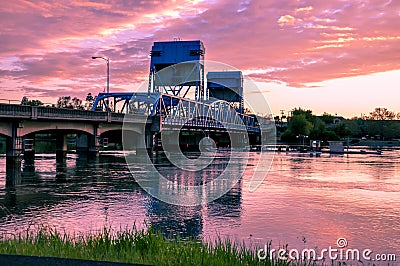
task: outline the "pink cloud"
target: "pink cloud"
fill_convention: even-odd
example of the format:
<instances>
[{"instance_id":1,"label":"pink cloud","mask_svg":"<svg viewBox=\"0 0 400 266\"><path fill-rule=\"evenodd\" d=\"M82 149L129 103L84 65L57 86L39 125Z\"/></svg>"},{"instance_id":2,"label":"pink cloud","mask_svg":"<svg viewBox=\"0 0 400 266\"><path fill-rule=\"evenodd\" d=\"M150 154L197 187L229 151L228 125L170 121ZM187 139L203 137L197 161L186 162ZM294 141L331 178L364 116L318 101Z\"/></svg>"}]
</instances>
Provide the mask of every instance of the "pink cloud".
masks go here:
<instances>
[{"instance_id":1,"label":"pink cloud","mask_svg":"<svg viewBox=\"0 0 400 266\"><path fill-rule=\"evenodd\" d=\"M39 1L34 4L28 1L16 0L0 6L2 29L0 36L0 62L0 82L16 78L20 90L33 87L52 91L51 81L59 79L67 81L64 85L81 94L92 88L102 88L104 81L105 65L90 59L91 55L103 55L111 58L111 80L114 88L129 88L132 84L146 79L150 59L149 52L153 41L172 40L175 36L184 40L202 39L206 47L206 59L220 61L254 74L250 75L260 81L276 81L299 87L305 87L310 83L331 79L400 69L399 1L384 2L376 0L343 2L338 0L328 1L281 1L263 0L241 1L172 1L112 1L102 2L80 1Z\"/></svg>"},{"instance_id":2,"label":"pink cloud","mask_svg":"<svg viewBox=\"0 0 400 266\"><path fill-rule=\"evenodd\" d=\"M301 21L290 15L284 15L279 18L277 22L280 23L278 24L282 26L289 25L294 25L297 21Z\"/></svg>"}]
</instances>

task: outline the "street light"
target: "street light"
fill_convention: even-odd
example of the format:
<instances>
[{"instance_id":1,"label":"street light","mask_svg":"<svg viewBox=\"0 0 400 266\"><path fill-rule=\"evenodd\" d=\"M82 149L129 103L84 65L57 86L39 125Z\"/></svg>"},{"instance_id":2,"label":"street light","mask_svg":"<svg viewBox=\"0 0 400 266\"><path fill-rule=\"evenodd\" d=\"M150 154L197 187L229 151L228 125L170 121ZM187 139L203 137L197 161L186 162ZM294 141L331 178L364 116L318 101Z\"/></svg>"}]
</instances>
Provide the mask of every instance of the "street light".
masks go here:
<instances>
[{"instance_id":1,"label":"street light","mask_svg":"<svg viewBox=\"0 0 400 266\"><path fill-rule=\"evenodd\" d=\"M107 67L107 93L109 93L109 83L110 79L109 78L110 74L109 65L109 58L105 57L97 56L92 56L92 59L102 59L106 61Z\"/></svg>"}]
</instances>

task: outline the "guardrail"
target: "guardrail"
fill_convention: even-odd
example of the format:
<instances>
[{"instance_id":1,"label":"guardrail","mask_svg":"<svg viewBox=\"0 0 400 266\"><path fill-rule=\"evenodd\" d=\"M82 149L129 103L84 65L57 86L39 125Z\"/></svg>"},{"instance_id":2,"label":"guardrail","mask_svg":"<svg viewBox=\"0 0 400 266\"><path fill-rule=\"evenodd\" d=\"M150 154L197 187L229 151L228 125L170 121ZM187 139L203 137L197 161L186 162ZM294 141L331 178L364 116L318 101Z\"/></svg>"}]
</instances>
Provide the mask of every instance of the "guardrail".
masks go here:
<instances>
[{"instance_id":1,"label":"guardrail","mask_svg":"<svg viewBox=\"0 0 400 266\"><path fill-rule=\"evenodd\" d=\"M111 113L99 111L80 110L72 109L67 109L48 107L41 107L21 105L5 104L0 104L0 118L20 119L43 120L41 119L50 120L69 120L84 121L107 122L112 122L123 123L125 115L121 113ZM130 122L145 122L148 116L140 115L135 115L133 118L131 114L129 118Z\"/></svg>"},{"instance_id":2,"label":"guardrail","mask_svg":"<svg viewBox=\"0 0 400 266\"><path fill-rule=\"evenodd\" d=\"M125 114L121 113L114 113L99 111L80 110L72 109L66 109L50 107L39 107L22 105L4 104L0 104L0 118L11 119L43 120L67 120L82 121L105 122L122 123L125 121L132 123L150 123L150 120L147 119L147 115L141 114L129 114L125 119ZM250 132L260 132L260 129L257 127L239 124L228 123L224 126L216 121L196 120L180 118L165 117L163 123L164 126L180 129L181 126L204 128L224 129L226 125L226 129L239 130L243 131L246 130Z\"/></svg>"}]
</instances>

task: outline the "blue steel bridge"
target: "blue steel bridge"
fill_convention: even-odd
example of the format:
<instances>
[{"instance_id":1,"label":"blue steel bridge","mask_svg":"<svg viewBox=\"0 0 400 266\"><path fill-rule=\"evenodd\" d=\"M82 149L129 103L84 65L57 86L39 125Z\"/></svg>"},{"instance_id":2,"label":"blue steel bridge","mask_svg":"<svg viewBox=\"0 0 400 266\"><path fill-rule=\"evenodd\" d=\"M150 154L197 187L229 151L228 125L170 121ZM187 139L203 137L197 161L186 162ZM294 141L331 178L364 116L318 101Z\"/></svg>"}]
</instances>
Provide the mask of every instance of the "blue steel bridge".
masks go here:
<instances>
[{"instance_id":1,"label":"blue steel bridge","mask_svg":"<svg viewBox=\"0 0 400 266\"><path fill-rule=\"evenodd\" d=\"M138 152L148 152L178 145L182 149L198 149L200 141L205 137L213 139L218 147L250 147L274 141L275 126L271 116L263 117L244 113L243 78L241 71L217 71L204 73L204 58L205 50L202 41L175 41L173 42L155 42L150 53L151 57L147 92L123 92L101 93L96 97L92 110L77 110L7 104L0 104L0 138L5 140L5 146L7 162L7 184L19 184L18 173L21 169L20 160L22 154L25 160L34 158L35 150L35 134L54 134L56 141L56 161L63 161L67 152L67 135L76 135L76 150L96 155L108 143L121 143L124 133L128 136L130 146ZM179 139L179 143L171 143L175 139ZM173 138L174 134L178 134L180 138ZM162 135L167 136L163 140Z\"/></svg>"},{"instance_id":2,"label":"blue steel bridge","mask_svg":"<svg viewBox=\"0 0 400 266\"><path fill-rule=\"evenodd\" d=\"M159 116L162 120L162 126L171 129L178 127L187 126L205 128L225 128L228 130L236 130L260 133L260 121L268 126L271 122L271 118L261 118L254 115L244 114L237 111L230 103L223 100L210 100L201 102L165 93L158 92L149 94L145 92L127 93L124 92L120 93L100 93L97 97L91 111L108 110L111 112L116 112L109 107L110 99L114 102L113 106L117 106L121 102L121 109L117 112L125 114L139 114L154 117Z\"/></svg>"},{"instance_id":3,"label":"blue steel bridge","mask_svg":"<svg viewBox=\"0 0 400 266\"><path fill-rule=\"evenodd\" d=\"M213 138L219 146L228 146L232 145L230 138L236 135L246 133L249 139L241 146L255 146L261 144L261 126L265 132L273 130L274 126L273 122L269 117L265 118L238 112L231 103L223 100L210 100L198 101L173 95L166 93L156 92L152 93L142 92L134 93L100 93L96 99L92 109L93 111L106 110L113 112L109 106L119 106L118 112L128 115L143 115L148 117L156 128L151 132L145 132L154 136L149 137L154 139L146 146L149 150L156 146L157 150L162 148L156 140L163 131L180 131L185 137L181 137L182 141L179 146L192 149L197 147L201 138L207 136ZM231 137L227 136L230 131Z\"/></svg>"},{"instance_id":4,"label":"blue steel bridge","mask_svg":"<svg viewBox=\"0 0 400 266\"><path fill-rule=\"evenodd\" d=\"M146 144L149 149L158 144L157 139L162 131L181 131L186 137L181 137L180 147L197 147L200 139L199 132L203 135L212 137L219 146L231 146L227 131L234 134L246 133L249 139L241 144L254 146L262 144L262 133L275 131L274 123L271 116L263 117L244 113L244 98L243 77L241 71L214 71L204 74L204 60L205 50L202 41L174 41L172 42L155 42L150 53L151 57L148 86L148 92L123 93L119 92L111 93L100 93L97 97L92 109L110 112L117 111L126 114L138 114L145 115L151 118L156 127L150 134L152 139ZM244 141L241 137L236 138ZM204 82L207 76L207 83ZM188 98L189 94L193 99Z\"/></svg>"}]
</instances>

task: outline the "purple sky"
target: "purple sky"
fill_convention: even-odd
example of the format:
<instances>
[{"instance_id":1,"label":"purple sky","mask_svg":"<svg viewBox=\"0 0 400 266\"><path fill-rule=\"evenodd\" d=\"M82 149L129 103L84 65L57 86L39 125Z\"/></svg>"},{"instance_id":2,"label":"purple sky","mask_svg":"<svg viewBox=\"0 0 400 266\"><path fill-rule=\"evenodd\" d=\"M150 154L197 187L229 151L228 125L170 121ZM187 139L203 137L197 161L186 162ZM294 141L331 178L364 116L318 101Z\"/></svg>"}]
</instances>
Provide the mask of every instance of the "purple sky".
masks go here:
<instances>
[{"instance_id":1,"label":"purple sky","mask_svg":"<svg viewBox=\"0 0 400 266\"><path fill-rule=\"evenodd\" d=\"M137 1L133 0L83 1L70 0L52 1L33 1L15 0L3 3L0 7L0 98L20 100L24 95L47 102L55 102L57 97L70 95L84 98L88 92L96 94L105 88L105 61L91 59L91 55L106 56L111 59L111 91L133 91L147 79L150 60L149 53L153 41L166 41L178 38L185 40L202 40L206 48L206 59L222 62L240 69L254 79L275 113L282 109L288 111L295 107L309 108L318 113L327 112L350 116L371 112L376 107L385 107L400 113L399 95L400 87L400 1L360 0L356 1L256 0L234 1L230 0L198 1Z\"/></svg>"}]
</instances>

